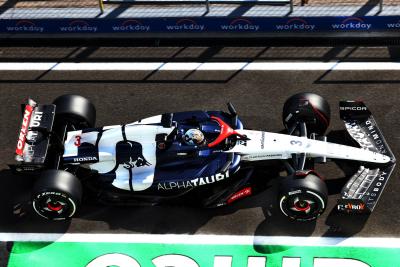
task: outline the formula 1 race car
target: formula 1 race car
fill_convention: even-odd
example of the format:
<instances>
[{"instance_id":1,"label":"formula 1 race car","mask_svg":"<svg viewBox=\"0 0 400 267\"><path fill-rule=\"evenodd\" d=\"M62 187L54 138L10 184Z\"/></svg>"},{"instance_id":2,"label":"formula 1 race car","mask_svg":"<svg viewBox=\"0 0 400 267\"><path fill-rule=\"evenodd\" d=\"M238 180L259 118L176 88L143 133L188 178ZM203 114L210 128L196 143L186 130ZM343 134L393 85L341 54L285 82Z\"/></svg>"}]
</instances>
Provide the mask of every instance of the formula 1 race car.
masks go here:
<instances>
[{"instance_id":1,"label":"formula 1 race car","mask_svg":"<svg viewBox=\"0 0 400 267\"><path fill-rule=\"evenodd\" d=\"M245 129L232 104L228 103L229 112L217 111L194 111L162 114L127 124L94 128L96 114L94 105L84 97L76 95L64 95L57 98L51 105L40 105L31 100L23 106L23 119L16 150L17 164L10 166L13 171L37 178L32 193L32 205L37 214L51 220L67 219L73 216L81 204L83 196L93 196L102 203L119 204L152 205L171 202L194 203L204 207L215 207L228 205L236 201L264 190L267 182L265 178L253 175L258 168L267 168L272 163L281 167L288 174L279 178L279 188L277 206L283 214L292 219L302 221L316 219L327 207L328 192L326 183L314 169L315 163L325 163L329 159L360 162L359 170L346 183L336 206L338 210L351 213L372 212L395 165L395 158L386 142L370 112L362 101L340 101L340 115L350 136L358 143L358 147L328 142L324 134L330 122L330 106L321 96L311 93L299 93L289 98L283 106L283 121L286 133L275 133Z\"/></svg>"}]
</instances>

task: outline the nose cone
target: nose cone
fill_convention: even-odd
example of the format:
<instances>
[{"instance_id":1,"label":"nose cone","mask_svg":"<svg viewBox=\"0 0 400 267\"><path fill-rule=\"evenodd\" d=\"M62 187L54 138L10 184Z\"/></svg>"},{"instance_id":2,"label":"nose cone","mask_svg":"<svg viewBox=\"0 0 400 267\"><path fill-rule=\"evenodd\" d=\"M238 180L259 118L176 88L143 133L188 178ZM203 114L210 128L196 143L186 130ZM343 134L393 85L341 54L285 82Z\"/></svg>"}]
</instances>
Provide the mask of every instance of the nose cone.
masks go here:
<instances>
[{"instance_id":1,"label":"nose cone","mask_svg":"<svg viewBox=\"0 0 400 267\"><path fill-rule=\"evenodd\" d=\"M388 156L382 154L378 154L378 152L375 160L379 163L386 163L391 162L391 158Z\"/></svg>"}]
</instances>

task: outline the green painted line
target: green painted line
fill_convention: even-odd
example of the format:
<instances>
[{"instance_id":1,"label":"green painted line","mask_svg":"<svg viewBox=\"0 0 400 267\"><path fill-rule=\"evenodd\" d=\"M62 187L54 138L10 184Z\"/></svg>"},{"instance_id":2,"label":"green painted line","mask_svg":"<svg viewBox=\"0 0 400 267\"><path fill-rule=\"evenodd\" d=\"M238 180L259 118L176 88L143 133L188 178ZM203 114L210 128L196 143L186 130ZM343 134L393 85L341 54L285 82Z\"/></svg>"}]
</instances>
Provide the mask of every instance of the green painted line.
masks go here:
<instances>
[{"instance_id":1,"label":"green painted line","mask_svg":"<svg viewBox=\"0 0 400 267\"><path fill-rule=\"evenodd\" d=\"M198 266L203 267L213 267L217 257L224 256L231 259L230 267L253 267L248 264L248 257L260 257L265 258L264 267L323 267L321 259L325 260L324 265L328 267L333 266L328 264L330 259L330 264L336 263L345 263L346 265L336 265L336 267L400 267L400 248L381 248L328 246L324 247L309 246L305 247L300 246L240 245L231 244L227 245L165 244L120 243L68 242L41 243L37 242L15 242L10 257L8 267L85 267L92 263L89 267L129 266L136 267L165 267L169 266L181 267L185 259L189 262L184 267ZM286 258L299 258L300 265L293 263L284 262ZM118 262L118 257L125 257L122 265ZM169 257L169 255L181 255L177 258ZM348 259L344 262L339 262L340 259ZM261 265L251 264L256 267Z\"/></svg>"}]
</instances>

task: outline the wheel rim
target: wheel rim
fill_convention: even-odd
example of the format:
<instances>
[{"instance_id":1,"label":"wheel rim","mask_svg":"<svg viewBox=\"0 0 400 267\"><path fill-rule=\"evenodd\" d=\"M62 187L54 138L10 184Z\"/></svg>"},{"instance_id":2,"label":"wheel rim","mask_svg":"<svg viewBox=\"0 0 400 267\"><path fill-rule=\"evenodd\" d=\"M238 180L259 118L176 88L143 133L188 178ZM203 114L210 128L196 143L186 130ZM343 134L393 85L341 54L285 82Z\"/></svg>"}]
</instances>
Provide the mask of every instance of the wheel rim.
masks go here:
<instances>
[{"instance_id":1,"label":"wheel rim","mask_svg":"<svg viewBox=\"0 0 400 267\"><path fill-rule=\"evenodd\" d=\"M33 206L36 213L43 217L47 219L56 220L61 220L69 218L73 216L76 210L76 205L74 201L70 197L63 193L59 192L44 192L39 194L34 198L33 202Z\"/></svg>"},{"instance_id":2,"label":"wheel rim","mask_svg":"<svg viewBox=\"0 0 400 267\"><path fill-rule=\"evenodd\" d=\"M58 212L62 211L62 210L66 204L67 203L60 202L58 201L54 203L49 199L48 198L47 209L50 211L54 211Z\"/></svg>"},{"instance_id":3,"label":"wheel rim","mask_svg":"<svg viewBox=\"0 0 400 267\"><path fill-rule=\"evenodd\" d=\"M296 200L295 200L292 208L290 208L294 210L295 211L300 211L308 213L311 209L311 206L314 205L314 202L310 200L302 199L298 199Z\"/></svg>"},{"instance_id":4,"label":"wheel rim","mask_svg":"<svg viewBox=\"0 0 400 267\"><path fill-rule=\"evenodd\" d=\"M325 207L325 203L323 198L314 192L306 190L296 190L289 193L281 197L280 204L280 208L284 215L296 220L304 221L308 220L312 220L319 216L324 211Z\"/></svg>"}]
</instances>

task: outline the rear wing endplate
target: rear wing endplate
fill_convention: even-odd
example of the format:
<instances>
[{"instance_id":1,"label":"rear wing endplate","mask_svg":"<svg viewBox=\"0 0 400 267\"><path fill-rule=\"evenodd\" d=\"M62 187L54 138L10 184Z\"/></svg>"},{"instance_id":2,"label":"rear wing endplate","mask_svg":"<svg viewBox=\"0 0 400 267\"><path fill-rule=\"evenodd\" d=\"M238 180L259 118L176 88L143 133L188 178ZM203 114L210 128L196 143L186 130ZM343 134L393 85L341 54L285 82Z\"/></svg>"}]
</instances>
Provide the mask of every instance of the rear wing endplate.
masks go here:
<instances>
[{"instance_id":1,"label":"rear wing endplate","mask_svg":"<svg viewBox=\"0 0 400 267\"><path fill-rule=\"evenodd\" d=\"M39 105L33 100L29 99L28 104L22 105L23 113L22 123L18 137L16 150L15 151L16 155L15 159L20 163L39 164L43 164L45 161L50 140L50 135L53 126L55 111L55 105Z\"/></svg>"}]
</instances>

